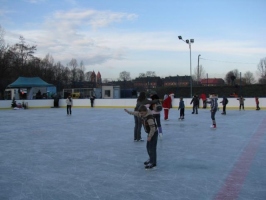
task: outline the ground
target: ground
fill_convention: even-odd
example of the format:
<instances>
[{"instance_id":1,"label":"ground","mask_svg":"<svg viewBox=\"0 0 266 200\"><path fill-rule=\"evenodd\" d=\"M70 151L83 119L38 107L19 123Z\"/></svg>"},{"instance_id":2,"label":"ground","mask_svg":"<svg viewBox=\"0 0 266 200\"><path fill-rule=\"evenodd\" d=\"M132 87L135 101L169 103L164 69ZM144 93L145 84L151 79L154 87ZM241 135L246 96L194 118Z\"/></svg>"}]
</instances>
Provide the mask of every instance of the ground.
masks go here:
<instances>
[{"instance_id":1,"label":"ground","mask_svg":"<svg viewBox=\"0 0 266 200\"><path fill-rule=\"evenodd\" d=\"M144 142L134 142L133 134L134 124L133 116L126 114L123 109L85 108L73 108L71 116L66 115L66 108L53 108L49 109L7 110L0 110L0 200L7 200L51 200L91 200L95 199L102 200L211 200L237 199L242 200L266 200L266 136L266 111L243 111L229 110L226 115L216 114L217 129L210 129L211 122L209 110L200 109L198 115L192 115L190 109L185 109L185 121L178 121L179 113L177 109L170 109L169 121L164 121L162 112L161 120L164 135L162 140L158 139L157 150L157 168L145 171L143 162L147 160L146 142L146 134L142 128L142 136L145 140Z\"/></svg>"}]
</instances>

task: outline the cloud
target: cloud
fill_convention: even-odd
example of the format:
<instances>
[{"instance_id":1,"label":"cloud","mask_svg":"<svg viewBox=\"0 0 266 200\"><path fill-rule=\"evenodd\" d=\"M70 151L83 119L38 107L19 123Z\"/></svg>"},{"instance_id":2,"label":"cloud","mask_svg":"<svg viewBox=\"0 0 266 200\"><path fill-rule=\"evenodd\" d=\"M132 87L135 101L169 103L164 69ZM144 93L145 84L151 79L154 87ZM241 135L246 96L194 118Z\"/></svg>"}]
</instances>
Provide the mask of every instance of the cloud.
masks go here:
<instances>
[{"instance_id":1,"label":"cloud","mask_svg":"<svg viewBox=\"0 0 266 200\"><path fill-rule=\"evenodd\" d=\"M45 2L47 0L23 0L26 2L34 4Z\"/></svg>"},{"instance_id":2,"label":"cloud","mask_svg":"<svg viewBox=\"0 0 266 200\"><path fill-rule=\"evenodd\" d=\"M51 27L55 28L59 27L64 30L71 30L72 28L76 29L77 28L81 28L89 26L93 29L96 29L108 26L114 23L118 23L123 21L126 20L133 20L137 18L137 15L135 14L121 13L117 13L109 11L100 11L89 9L83 10L77 9L76 9L66 12L62 11L58 11L51 16L47 18L46 22L46 26L51 28Z\"/></svg>"}]
</instances>

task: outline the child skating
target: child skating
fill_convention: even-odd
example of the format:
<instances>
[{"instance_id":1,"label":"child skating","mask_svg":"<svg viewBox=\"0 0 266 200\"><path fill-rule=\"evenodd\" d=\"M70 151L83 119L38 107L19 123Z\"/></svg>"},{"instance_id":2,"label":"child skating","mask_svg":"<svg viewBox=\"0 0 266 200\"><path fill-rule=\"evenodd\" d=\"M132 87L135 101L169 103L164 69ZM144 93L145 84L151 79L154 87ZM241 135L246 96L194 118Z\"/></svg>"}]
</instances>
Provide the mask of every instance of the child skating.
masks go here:
<instances>
[{"instance_id":1,"label":"child skating","mask_svg":"<svg viewBox=\"0 0 266 200\"><path fill-rule=\"evenodd\" d=\"M216 128L216 124L215 115L217 110L218 104L218 96L215 94L211 94L210 96L210 100L206 102L211 104L211 111L210 109L211 113L212 125L209 127L214 128Z\"/></svg>"},{"instance_id":2,"label":"child skating","mask_svg":"<svg viewBox=\"0 0 266 200\"><path fill-rule=\"evenodd\" d=\"M158 133L156 123L151 111L147 109L147 107L143 105L137 110L139 111L129 111L126 109L124 109L127 113L141 118L145 132L148 133L146 147L149 158L148 160L144 162L145 168L146 169L151 169L155 167L156 167L157 161L157 154L156 150L157 146Z\"/></svg>"}]
</instances>

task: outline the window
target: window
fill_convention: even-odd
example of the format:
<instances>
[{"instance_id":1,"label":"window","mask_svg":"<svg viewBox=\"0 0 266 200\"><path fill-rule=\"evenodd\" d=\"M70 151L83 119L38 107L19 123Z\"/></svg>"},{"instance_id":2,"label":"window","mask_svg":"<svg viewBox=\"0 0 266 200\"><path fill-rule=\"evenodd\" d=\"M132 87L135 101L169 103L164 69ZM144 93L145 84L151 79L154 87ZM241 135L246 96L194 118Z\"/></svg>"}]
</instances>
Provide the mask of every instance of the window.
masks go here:
<instances>
[{"instance_id":1,"label":"window","mask_svg":"<svg viewBox=\"0 0 266 200\"><path fill-rule=\"evenodd\" d=\"M109 90L105 90L104 96L107 97L111 97L111 91Z\"/></svg>"}]
</instances>

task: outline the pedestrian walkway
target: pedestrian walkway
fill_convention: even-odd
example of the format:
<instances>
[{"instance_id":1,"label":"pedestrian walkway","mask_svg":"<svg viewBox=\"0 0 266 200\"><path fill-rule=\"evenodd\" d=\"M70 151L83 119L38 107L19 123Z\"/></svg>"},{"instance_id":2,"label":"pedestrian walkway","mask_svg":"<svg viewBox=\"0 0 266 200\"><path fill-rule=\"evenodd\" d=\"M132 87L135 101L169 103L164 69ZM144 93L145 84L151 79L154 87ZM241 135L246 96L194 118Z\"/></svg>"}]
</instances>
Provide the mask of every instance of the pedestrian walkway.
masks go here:
<instances>
[{"instance_id":1,"label":"pedestrian walkway","mask_svg":"<svg viewBox=\"0 0 266 200\"><path fill-rule=\"evenodd\" d=\"M199 109L199 115L192 115L190 109L185 109L185 121L178 121L179 113L177 109L170 109L169 121L165 121L161 118L164 135L162 140L158 139L157 150L157 168L145 171L143 162L147 160L146 142L135 142L133 137L134 119L121 109L79 108L73 108L71 116L66 115L66 109L60 108L53 108L49 109L7 110L0 110L0 200L131 200L266 200L266 111L243 111L229 110L226 115L221 115L221 111L216 113L217 129L210 129L211 121L209 109ZM142 139L147 135L142 129Z\"/></svg>"}]
</instances>

